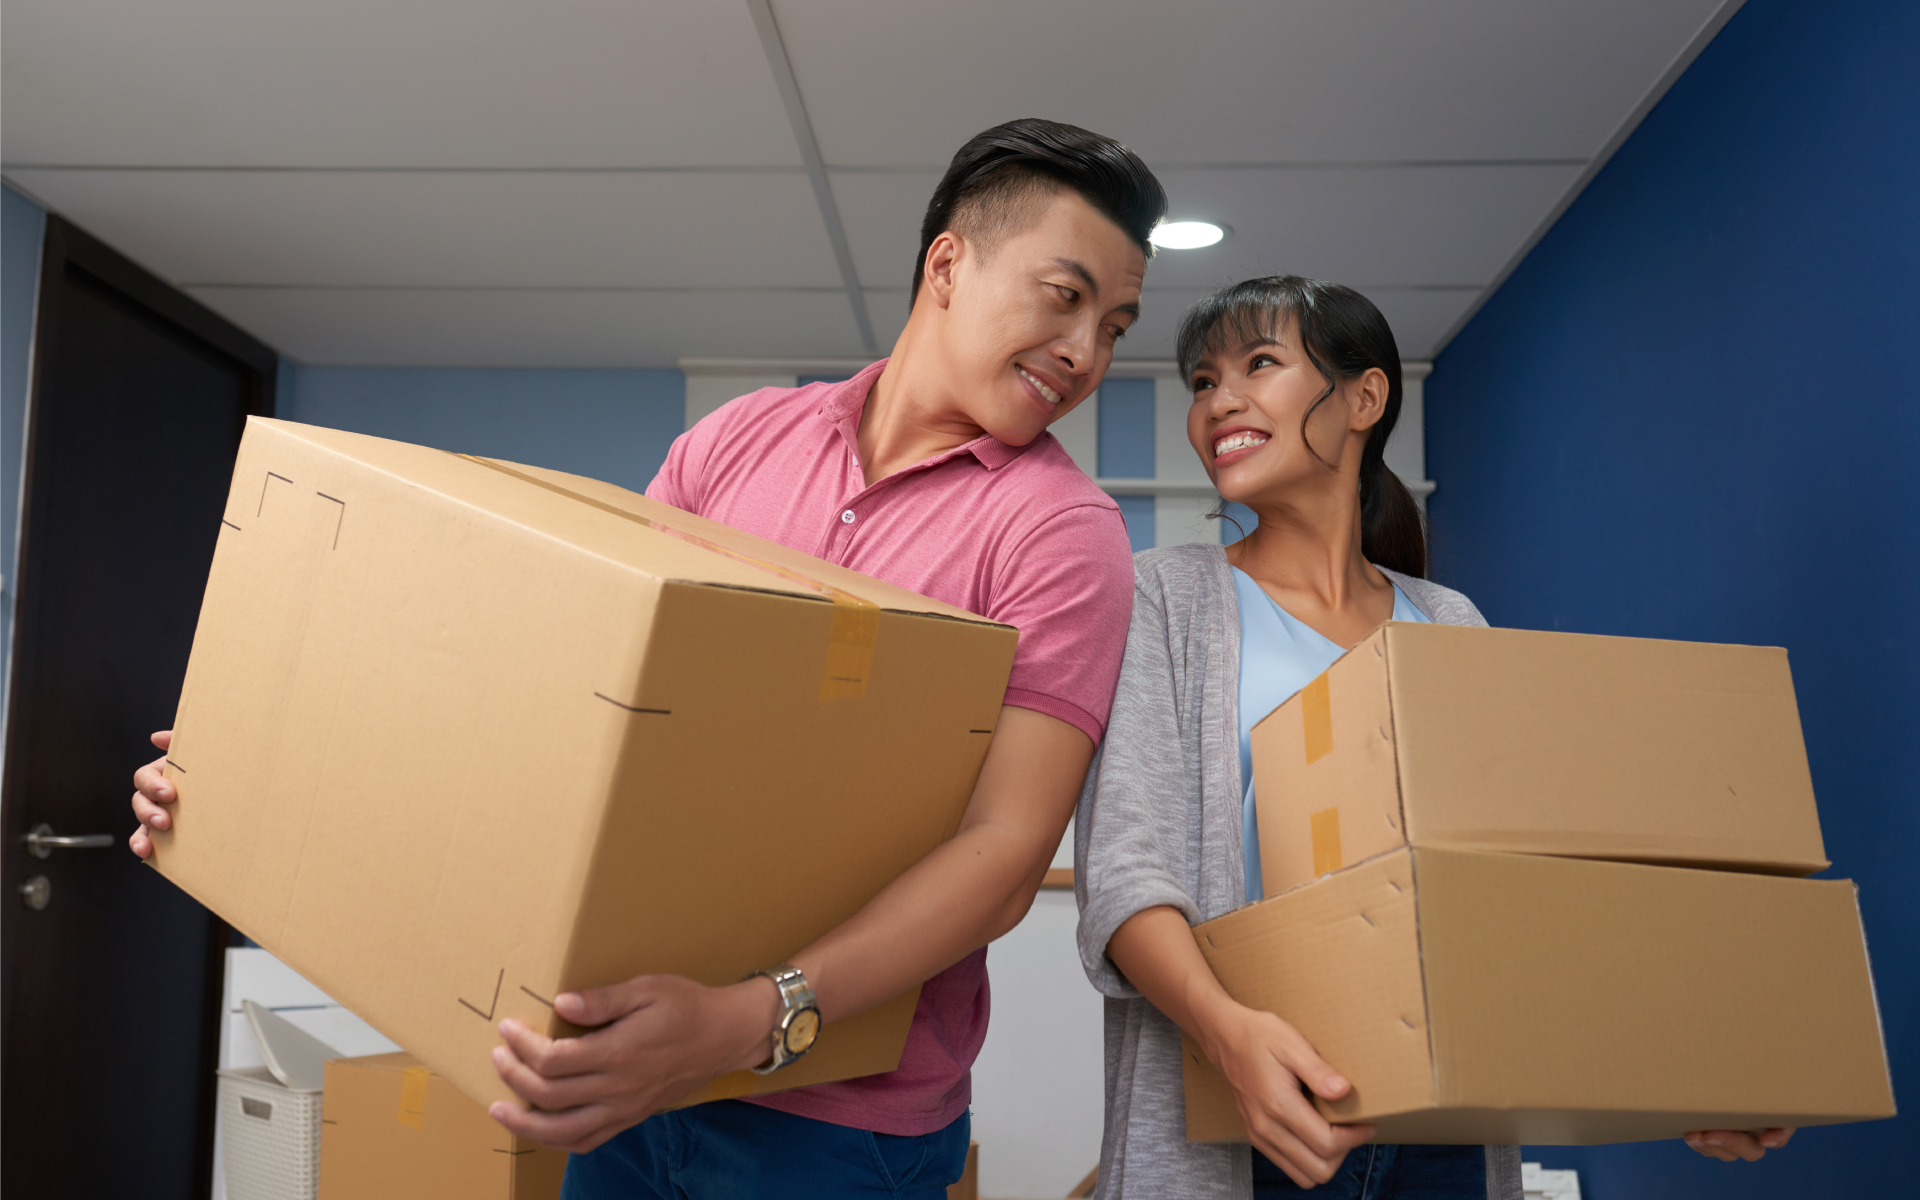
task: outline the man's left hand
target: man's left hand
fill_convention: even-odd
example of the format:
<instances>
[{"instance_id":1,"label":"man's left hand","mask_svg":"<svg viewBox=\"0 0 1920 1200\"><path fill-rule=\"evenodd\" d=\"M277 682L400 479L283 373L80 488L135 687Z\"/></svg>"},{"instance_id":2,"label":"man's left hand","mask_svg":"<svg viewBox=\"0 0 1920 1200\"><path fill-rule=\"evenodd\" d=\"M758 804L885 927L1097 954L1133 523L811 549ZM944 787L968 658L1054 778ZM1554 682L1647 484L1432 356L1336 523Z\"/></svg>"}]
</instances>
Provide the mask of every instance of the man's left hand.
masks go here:
<instances>
[{"instance_id":1,"label":"man's left hand","mask_svg":"<svg viewBox=\"0 0 1920 1200\"><path fill-rule=\"evenodd\" d=\"M1685 1136L1685 1143L1700 1153L1727 1162L1742 1161L1759 1161L1769 1149L1776 1150L1785 1146L1796 1130L1789 1128L1772 1128L1757 1133L1738 1131L1707 1131L1690 1133Z\"/></svg>"},{"instance_id":2,"label":"man's left hand","mask_svg":"<svg viewBox=\"0 0 1920 1200\"><path fill-rule=\"evenodd\" d=\"M641 976L614 986L559 995L553 1003L558 1016L593 1031L574 1038L549 1038L510 1018L498 1025L504 1044L492 1052L499 1075L527 1104L493 1103L489 1115L513 1133L568 1152L586 1153L721 1074L766 1062L779 1009L778 989L768 980L758 977L717 989L675 975Z\"/></svg>"}]
</instances>

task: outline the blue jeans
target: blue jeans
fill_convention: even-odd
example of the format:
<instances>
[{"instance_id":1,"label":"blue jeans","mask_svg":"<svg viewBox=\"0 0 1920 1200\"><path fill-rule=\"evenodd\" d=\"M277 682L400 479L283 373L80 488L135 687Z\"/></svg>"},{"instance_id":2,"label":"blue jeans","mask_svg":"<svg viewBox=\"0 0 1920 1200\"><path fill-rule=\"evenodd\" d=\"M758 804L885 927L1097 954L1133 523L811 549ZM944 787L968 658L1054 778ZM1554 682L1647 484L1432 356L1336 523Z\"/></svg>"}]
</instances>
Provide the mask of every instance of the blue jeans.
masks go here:
<instances>
[{"instance_id":1,"label":"blue jeans","mask_svg":"<svg viewBox=\"0 0 1920 1200\"><path fill-rule=\"evenodd\" d=\"M718 1101L657 1115L616 1136L592 1152L569 1158L560 1200L752 1200L759 1197L801 1200L867 1196L944 1200L946 1188L963 1175L971 1122L966 1113L938 1132L918 1137L889 1135L836 1125L738 1101Z\"/></svg>"},{"instance_id":2,"label":"blue jeans","mask_svg":"<svg viewBox=\"0 0 1920 1200\"><path fill-rule=\"evenodd\" d=\"M1257 1150L1253 1153L1253 1179L1255 1199L1310 1195L1316 1200L1483 1200L1486 1194L1485 1151L1483 1146L1415 1145L1367 1145L1353 1149L1331 1181L1306 1193Z\"/></svg>"}]
</instances>

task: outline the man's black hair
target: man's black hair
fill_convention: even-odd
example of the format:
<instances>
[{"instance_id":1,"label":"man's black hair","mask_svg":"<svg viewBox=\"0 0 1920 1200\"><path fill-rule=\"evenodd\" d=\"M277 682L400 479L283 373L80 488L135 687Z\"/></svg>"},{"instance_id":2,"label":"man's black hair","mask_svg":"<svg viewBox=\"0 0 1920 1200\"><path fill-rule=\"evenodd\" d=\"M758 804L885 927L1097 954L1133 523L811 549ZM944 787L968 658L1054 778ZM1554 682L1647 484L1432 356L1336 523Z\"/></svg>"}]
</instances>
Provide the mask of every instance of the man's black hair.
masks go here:
<instances>
[{"instance_id":1,"label":"man's black hair","mask_svg":"<svg viewBox=\"0 0 1920 1200\"><path fill-rule=\"evenodd\" d=\"M979 133L958 150L934 192L923 220L919 253L914 269L909 307L917 297L929 248L940 234L961 225L963 234L992 237L1023 214L1023 203L1037 193L1063 188L1074 191L1131 237L1149 258L1153 251L1148 237L1167 212L1168 202L1162 186L1138 155L1114 140L1071 125L1029 117L1009 122Z\"/></svg>"}]
</instances>

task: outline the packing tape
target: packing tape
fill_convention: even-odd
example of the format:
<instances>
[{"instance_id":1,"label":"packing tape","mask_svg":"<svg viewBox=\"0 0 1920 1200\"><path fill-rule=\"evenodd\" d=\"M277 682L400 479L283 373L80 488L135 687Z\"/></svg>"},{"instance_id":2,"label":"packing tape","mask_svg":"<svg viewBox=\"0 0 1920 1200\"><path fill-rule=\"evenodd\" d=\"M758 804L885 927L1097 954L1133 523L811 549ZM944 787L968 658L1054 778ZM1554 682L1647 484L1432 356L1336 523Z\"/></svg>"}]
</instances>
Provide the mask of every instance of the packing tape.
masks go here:
<instances>
[{"instance_id":1,"label":"packing tape","mask_svg":"<svg viewBox=\"0 0 1920 1200\"><path fill-rule=\"evenodd\" d=\"M737 551L718 543L625 510L491 460L463 454L455 456L483 466L777 576L827 597L833 604L833 616L819 694L821 701L864 696L878 632L880 605L802 573Z\"/></svg>"},{"instance_id":2,"label":"packing tape","mask_svg":"<svg viewBox=\"0 0 1920 1200\"><path fill-rule=\"evenodd\" d=\"M1311 764L1332 751L1333 743L1330 704L1329 676L1324 671L1301 691L1305 755L1306 764Z\"/></svg>"},{"instance_id":3,"label":"packing tape","mask_svg":"<svg viewBox=\"0 0 1920 1200\"><path fill-rule=\"evenodd\" d=\"M1313 863L1313 872L1315 879L1343 868L1343 864L1338 807L1330 807L1310 813L1310 835Z\"/></svg>"},{"instance_id":4,"label":"packing tape","mask_svg":"<svg viewBox=\"0 0 1920 1200\"><path fill-rule=\"evenodd\" d=\"M408 1067L403 1073L397 1119L399 1124L418 1130L422 1128L429 1081L432 1076L431 1070L423 1066Z\"/></svg>"}]
</instances>

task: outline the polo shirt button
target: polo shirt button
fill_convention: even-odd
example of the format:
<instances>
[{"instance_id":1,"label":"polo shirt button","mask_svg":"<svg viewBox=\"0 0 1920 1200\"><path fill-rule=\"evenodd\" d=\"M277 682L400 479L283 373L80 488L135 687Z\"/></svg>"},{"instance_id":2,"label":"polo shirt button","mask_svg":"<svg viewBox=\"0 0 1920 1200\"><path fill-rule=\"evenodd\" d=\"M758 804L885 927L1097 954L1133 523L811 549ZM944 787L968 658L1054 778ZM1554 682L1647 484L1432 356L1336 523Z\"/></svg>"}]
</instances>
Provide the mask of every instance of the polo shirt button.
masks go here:
<instances>
[{"instance_id":1,"label":"polo shirt button","mask_svg":"<svg viewBox=\"0 0 1920 1200\"><path fill-rule=\"evenodd\" d=\"M849 525L855 522L856 516L852 509L848 509L843 511L841 515L842 522Z\"/></svg>"}]
</instances>

